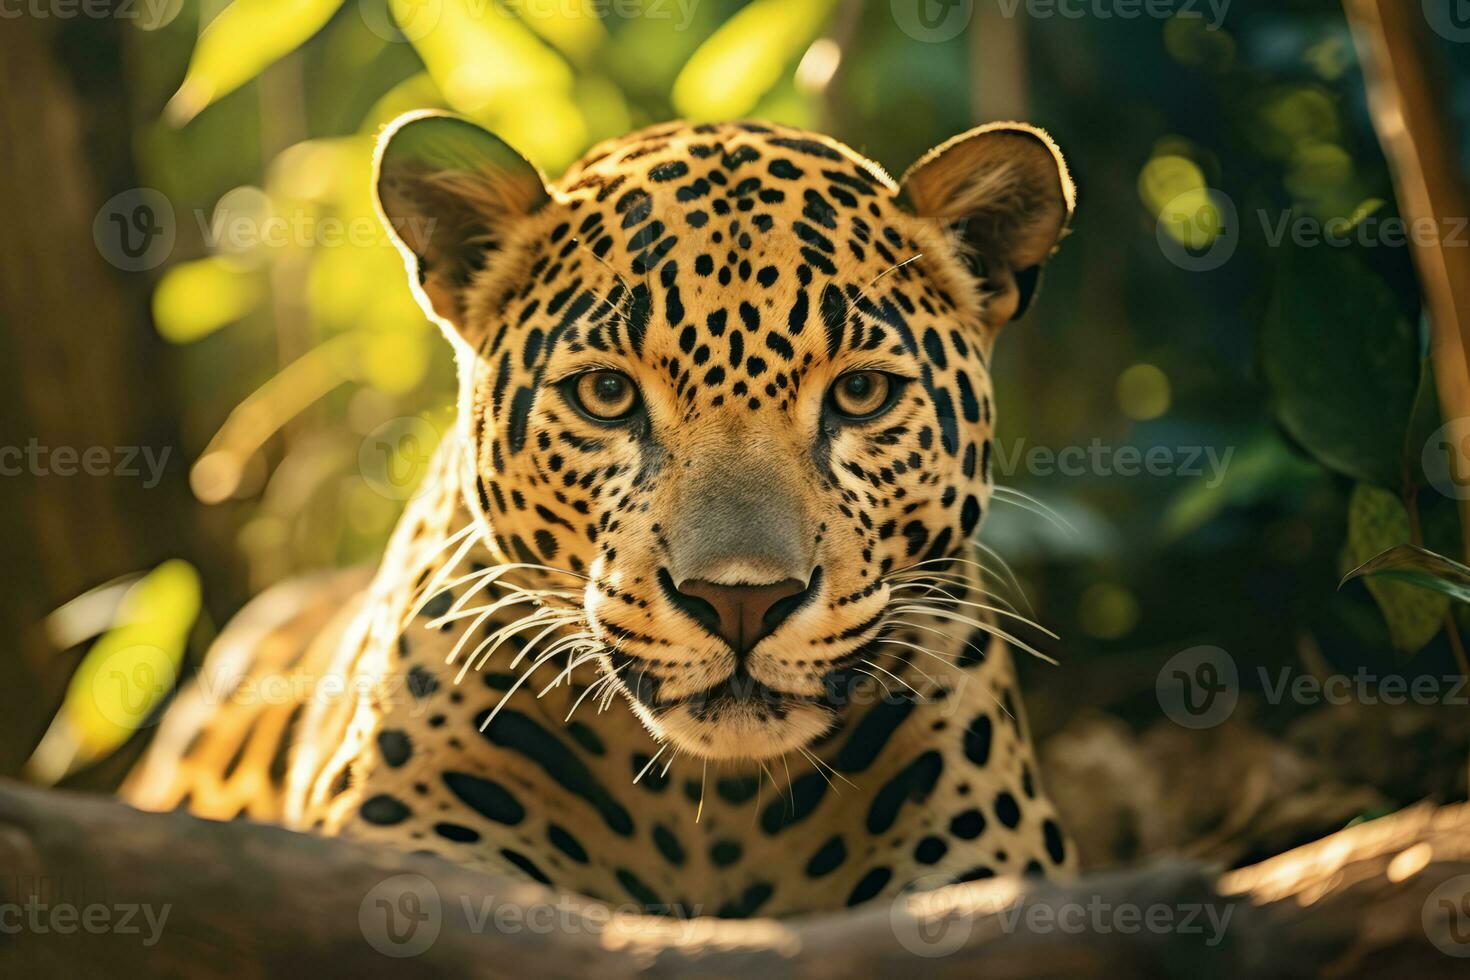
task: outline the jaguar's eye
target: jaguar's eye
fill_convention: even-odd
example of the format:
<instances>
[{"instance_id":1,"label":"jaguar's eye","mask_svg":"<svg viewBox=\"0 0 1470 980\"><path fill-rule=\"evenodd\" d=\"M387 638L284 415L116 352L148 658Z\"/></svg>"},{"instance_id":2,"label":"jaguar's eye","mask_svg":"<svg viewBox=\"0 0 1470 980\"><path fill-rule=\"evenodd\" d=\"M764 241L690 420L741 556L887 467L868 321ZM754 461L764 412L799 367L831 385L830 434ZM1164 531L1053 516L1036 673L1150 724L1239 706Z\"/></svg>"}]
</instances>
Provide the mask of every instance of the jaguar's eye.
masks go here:
<instances>
[{"instance_id":1,"label":"jaguar's eye","mask_svg":"<svg viewBox=\"0 0 1470 980\"><path fill-rule=\"evenodd\" d=\"M830 398L833 409L842 416L852 420L864 420L874 417L890 406L897 388L892 377L884 372L871 370L850 372L839 377L831 390Z\"/></svg>"},{"instance_id":2,"label":"jaguar's eye","mask_svg":"<svg viewBox=\"0 0 1470 980\"><path fill-rule=\"evenodd\" d=\"M576 378L573 388L573 395L578 407L592 418L603 421L616 421L627 417L637 405L638 397L637 388L628 376L620 372L608 370L599 370L585 373Z\"/></svg>"}]
</instances>

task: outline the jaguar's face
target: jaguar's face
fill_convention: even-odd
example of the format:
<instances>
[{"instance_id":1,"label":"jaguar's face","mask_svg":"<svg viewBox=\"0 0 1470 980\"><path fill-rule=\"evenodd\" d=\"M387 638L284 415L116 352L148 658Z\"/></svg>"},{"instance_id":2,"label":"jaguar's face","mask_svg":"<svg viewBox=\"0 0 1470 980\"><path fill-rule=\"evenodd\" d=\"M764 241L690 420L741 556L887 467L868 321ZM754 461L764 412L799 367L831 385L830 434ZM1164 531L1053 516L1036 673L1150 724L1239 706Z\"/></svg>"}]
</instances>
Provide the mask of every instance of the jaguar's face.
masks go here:
<instances>
[{"instance_id":1,"label":"jaguar's face","mask_svg":"<svg viewBox=\"0 0 1470 980\"><path fill-rule=\"evenodd\" d=\"M586 629L600 644L599 662L654 733L693 755L763 759L803 746L830 728L846 688L836 680L884 658L880 635L901 591L894 574L962 552L986 510L990 488L991 390L986 361L995 328L1015 312L1071 211L1070 185L1050 142L1030 130L998 129L943 148L914 168L901 191L881 171L832 141L766 125L664 126L590 155L550 191L494 138L457 121L430 117L400 126L384 152L379 190L390 222L431 219L437 230L408 246L427 298L461 346L466 412L479 488L477 505L507 559L575 573Z\"/></svg>"}]
</instances>

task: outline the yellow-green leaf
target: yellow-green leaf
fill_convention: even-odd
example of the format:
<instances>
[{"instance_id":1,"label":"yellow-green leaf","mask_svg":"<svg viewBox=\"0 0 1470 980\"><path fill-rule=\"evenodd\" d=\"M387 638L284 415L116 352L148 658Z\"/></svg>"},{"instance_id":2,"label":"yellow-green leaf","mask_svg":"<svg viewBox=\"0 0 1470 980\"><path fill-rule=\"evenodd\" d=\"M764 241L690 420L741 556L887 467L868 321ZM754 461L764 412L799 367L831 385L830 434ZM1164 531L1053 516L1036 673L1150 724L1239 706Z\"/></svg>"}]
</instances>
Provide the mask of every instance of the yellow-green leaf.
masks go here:
<instances>
[{"instance_id":1,"label":"yellow-green leaf","mask_svg":"<svg viewBox=\"0 0 1470 980\"><path fill-rule=\"evenodd\" d=\"M514 17L508 15L491 0L442 0L433 28L410 35L413 44L449 105L459 112L477 117L503 109L505 101L549 86L563 92L571 91L572 74L566 63ZM413 13L413 0L389 0L396 17L407 18Z\"/></svg>"},{"instance_id":2,"label":"yellow-green leaf","mask_svg":"<svg viewBox=\"0 0 1470 980\"><path fill-rule=\"evenodd\" d=\"M729 119L747 114L820 33L835 5L835 0L754 0L717 29L693 54L673 84L673 101L679 113L692 120Z\"/></svg>"},{"instance_id":3,"label":"yellow-green leaf","mask_svg":"<svg viewBox=\"0 0 1470 980\"><path fill-rule=\"evenodd\" d=\"M589 58L608 37L593 0L561 0L561 2L520 4L517 7L523 20L534 32L569 58L580 63Z\"/></svg>"},{"instance_id":4,"label":"yellow-green leaf","mask_svg":"<svg viewBox=\"0 0 1470 980\"><path fill-rule=\"evenodd\" d=\"M243 317L255 309L264 296L263 283L258 275L241 269L226 259L213 257L176 265L167 270L155 290L152 303L154 321L159 334L173 343L188 343L198 340Z\"/></svg>"},{"instance_id":5,"label":"yellow-green leaf","mask_svg":"<svg viewBox=\"0 0 1470 980\"><path fill-rule=\"evenodd\" d=\"M63 703L26 767L30 777L49 785L117 749L145 722L162 699L173 689L189 636L201 608L201 586L196 570L183 560L170 560L159 566L130 587L119 606L114 624L90 649L70 681Z\"/></svg>"},{"instance_id":6,"label":"yellow-green leaf","mask_svg":"<svg viewBox=\"0 0 1470 980\"><path fill-rule=\"evenodd\" d=\"M486 126L545 170L556 171L572 161L587 143L587 126L572 98L574 75L564 59L545 44L519 20L491 0L442 0L434 22L409 37L448 106ZM389 0L396 17L407 17L413 12L412 0Z\"/></svg>"},{"instance_id":7,"label":"yellow-green leaf","mask_svg":"<svg viewBox=\"0 0 1470 980\"><path fill-rule=\"evenodd\" d=\"M1439 632L1451 601L1444 595L1391 579L1376 577L1363 580L1385 618L1394 647L1405 653L1416 653ZM1356 568L1383 552L1410 541L1410 524L1407 512L1397 496L1387 490L1367 484L1358 484L1353 492L1349 507L1347 562L1349 568Z\"/></svg>"},{"instance_id":8,"label":"yellow-green leaf","mask_svg":"<svg viewBox=\"0 0 1470 980\"><path fill-rule=\"evenodd\" d=\"M212 103L255 77L267 67L303 43L323 27L341 5L344 0L234 0L204 30L194 51L183 82L166 107L164 116L175 125L183 125Z\"/></svg>"}]
</instances>

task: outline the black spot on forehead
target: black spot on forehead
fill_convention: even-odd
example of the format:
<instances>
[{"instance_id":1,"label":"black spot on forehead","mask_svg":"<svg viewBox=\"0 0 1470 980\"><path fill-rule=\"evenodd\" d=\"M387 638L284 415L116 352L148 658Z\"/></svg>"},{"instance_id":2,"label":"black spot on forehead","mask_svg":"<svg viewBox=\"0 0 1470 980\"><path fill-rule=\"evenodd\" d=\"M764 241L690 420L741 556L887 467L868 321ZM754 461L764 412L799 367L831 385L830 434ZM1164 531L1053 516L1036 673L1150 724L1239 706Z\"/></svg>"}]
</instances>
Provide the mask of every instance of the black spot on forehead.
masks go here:
<instances>
[{"instance_id":1,"label":"black spot on forehead","mask_svg":"<svg viewBox=\"0 0 1470 980\"><path fill-rule=\"evenodd\" d=\"M841 154L824 143L808 138L797 138L775 137L769 141L774 145L779 147L788 148L804 155L827 160L839 161L843 159Z\"/></svg>"},{"instance_id":2,"label":"black spot on forehead","mask_svg":"<svg viewBox=\"0 0 1470 980\"><path fill-rule=\"evenodd\" d=\"M666 163L659 164L649 171L648 177L655 182L665 182L675 180L688 174L689 168L687 164L682 161L671 161Z\"/></svg>"}]
</instances>

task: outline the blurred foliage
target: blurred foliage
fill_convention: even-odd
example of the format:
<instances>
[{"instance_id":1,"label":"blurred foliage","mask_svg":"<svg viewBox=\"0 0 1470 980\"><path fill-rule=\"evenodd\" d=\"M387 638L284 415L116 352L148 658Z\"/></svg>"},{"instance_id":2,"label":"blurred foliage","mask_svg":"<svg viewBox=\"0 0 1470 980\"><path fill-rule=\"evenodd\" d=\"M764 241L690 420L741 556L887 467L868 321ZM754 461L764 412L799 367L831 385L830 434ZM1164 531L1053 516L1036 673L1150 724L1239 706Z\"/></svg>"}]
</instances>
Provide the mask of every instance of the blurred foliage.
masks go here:
<instances>
[{"instance_id":1,"label":"blurred foliage","mask_svg":"<svg viewBox=\"0 0 1470 980\"><path fill-rule=\"evenodd\" d=\"M148 720L164 698L171 692L181 671L186 646L201 609L201 582L195 568L180 560L170 560L134 582L101 589L77 598L54 614L48 625L52 634L73 641L87 641L100 627L97 603L107 604L109 593L118 593L116 608L108 611L107 625L73 674L61 707L27 766L30 778L48 785L114 751ZM57 645L72 645L66 639Z\"/></svg>"},{"instance_id":2,"label":"blurred foliage","mask_svg":"<svg viewBox=\"0 0 1470 980\"><path fill-rule=\"evenodd\" d=\"M1409 514L1405 505L1394 492L1366 484L1359 484L1354 490L1350 499L1347 545L1344 558L1348 567L1361 566L1382 553L1408 544L1413 536ZM1439 632L1449 608L1449 601L1444 595L1418 588L1413 584L1381 578L1370 578L1365 581L1366 587L1383 612L1393 644L1399 650L1410 653L1417 652Z\"/></svg>"},{"instance_id":3,"label":"blurred foliage","mask_svg":"<svg viewBox=\"0 0 1470 980\"><path fill-rule=\"evenodd\" d=\"M1470 603L1470 566L1413 545L1400 544L1381 552L1348 573L1345 580L1359 577L1387 582L1403 582L1462 603Z\"/></svg>"},{"instance_id":4,"label":"blurred foliage","mask_svg":"<svg viewBox=\"0 0 1470 980\"><path fill-rule=\"evenodd\" d=\"M454 385L449 350L411 300L400 259L377 226L368 190L374 134L403 110L451 108L491 128L553 176L596 142L661 119L754 116L830 132L898 173L931 146L999 112L1027 117L1058 136L1080 185L1079 217L1032 314L1006 331L995 364L1002 480L1045 502L1062 520L1052 525L1029 508L998 505L984 536L1024 577L1044 621L1061 629L1064 669L1105 673L1137 651L1151 664L1198 642L1223 646L1248 668L1293 662L1301 639L1311 637L1336 668L1392 665L1398 650L1418 650L1427 671L1451 655L1428 606L1387 585L1335 587L1343 569L1403 540L1458 554L1455 503L1410 477L1425 416L1422 313L1407 249L1367 233L1396 216L1349 35L1336 0L1234 0L1221 26L1200 18L1026 18L981 2L968 29L939 43L906 35L886 3L842 0L517 0L187 0L171 23L131 36L127 84L137 109L136 151L143 180L175 203L179 245L157 281L153 310L160 335L176 344L195 494L228 515L255 590L303 569L372 560L403 503L365 478L360 450L367 435L415 418L442 432ZM1030 449L1099 446L1117 453L1169 449L1173 465L1161 474L1091 464L1078 474L1036 465ZM1466 53L1445 49L1456 70L1446 104L1470 107ZM1300 243L1290 231L1303 221L1345 230L1343 242ZM998 37L1019 51L992 64L982 53Z\"/></svg>"},{"instance_id":5,"label":"blurred foliage","mask_svg":"<svg viewBox=\"0 0 1470 980\"><path fill-rule=\"evenodd\" d=\"M1347 476L1398 489L1404 478L1404 444L1420 376L1419 337L1399 310L1389 286L1360 267L1352 257L1326 247L1288 249L1280 256L1270 305L1261 330L1261 362L1266 379L1275 394L1275 409L1284 429L1327 466Z\"/></svg>"}]
</instances>

